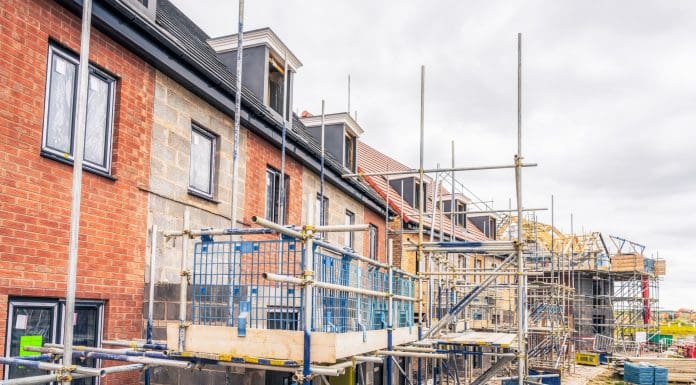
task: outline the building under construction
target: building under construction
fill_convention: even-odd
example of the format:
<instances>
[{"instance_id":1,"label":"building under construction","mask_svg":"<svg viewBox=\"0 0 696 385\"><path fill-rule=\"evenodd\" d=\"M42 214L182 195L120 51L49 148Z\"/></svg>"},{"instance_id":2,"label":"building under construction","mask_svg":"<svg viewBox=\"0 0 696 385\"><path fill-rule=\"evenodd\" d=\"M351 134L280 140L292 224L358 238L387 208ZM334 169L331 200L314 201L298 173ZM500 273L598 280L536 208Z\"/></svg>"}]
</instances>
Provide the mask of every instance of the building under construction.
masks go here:
<instances>
[{"instance_id":1,"label":"building under construction","mask_svg":"<svg viewBox=\"0 0 696 385\"><path fill-rule=\"evenodd\" d=\"M536 220L538 209L524 206L522 176L524 169L537 166L524 160L521 110L522 40L519 34L518 97L517 153L502 155L499 165L457 166L453 143L451 168L425 167L425 67L421 67L420 161L418 167L408 166L360 140L365 130L351 113L338 111L293 114L293 85L302 63L270 27L244 32L242 5L237 35L210 37L168 0L9 0L3 7L0 23L5 58L0 77L5 97L0 100L0 196L0 321L2 385L57 383L103 384L475 384L557 380L573 369L575 352L596 351L637 355L657 332L659 280L665 273L665 261L646 257L644 245L602 233L567 234ZM460 181L467 171L515 170L515 197L507 210L480 199Z\"/></svg>"}]
</instances>

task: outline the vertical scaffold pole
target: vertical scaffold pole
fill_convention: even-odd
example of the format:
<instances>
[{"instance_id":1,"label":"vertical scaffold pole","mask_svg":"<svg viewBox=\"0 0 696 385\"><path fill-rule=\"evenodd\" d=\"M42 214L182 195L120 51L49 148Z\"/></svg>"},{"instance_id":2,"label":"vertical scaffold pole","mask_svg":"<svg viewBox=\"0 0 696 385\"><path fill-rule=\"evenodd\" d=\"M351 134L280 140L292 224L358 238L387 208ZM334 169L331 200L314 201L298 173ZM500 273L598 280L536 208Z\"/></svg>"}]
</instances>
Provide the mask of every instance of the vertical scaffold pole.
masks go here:
<instances>
[{"instance_id":1,"label":"vertical scaffold pole","mask_svg":"<svg viewBox=\"0 0 696 385\"><path fill-rule=\"evenodd\" d=\"M324 191L325 169L325 100L322 99L321 106L321 148L320 171L320 195L318 209L319 207L319 223L316 225L325 225L324 210Z\"/></svg>"},{"instance_id":2,"label":"vertical scaffold pole","mask_svg":"<svg viewBox=\"0 0 696 385\"><path fill-rule=\"evenodd\" d=\"M73 157L73 168L71 194L71 209L69 243L69 251L67 269L65 318L66 320L63 333L64 346L63 365L67 367L72 367L73 335L73 320L75 312L76 281L78 256L80 215L82 183L82 167L87 106L89 74L89 56L92 0L84 0L83 7L80 48L79 71L75 125L75 133ZM69 376L67 381L62 381L62 385L68 385L72 382Z\"/></svg>"},{"instance_id":3,"label":"vertical scaffold pole","mask_svg":"<svg viewBox=\"0 0 696 385\"><path fill-rule=\"evenodd\" d=\"M240 131L241 109L241 99L243 56L243 30L244 8L244 0L239 0L238 26L236 59L235 106L234 120L233 139L232 169L231 214L231 228L235 228L237 219L236 210L237 201L236 197L238 182L238 159Z\"/></svg>"},{"instance_id":4,"label":"vertical scaffold pole","mask_svg":"<svg viewBox=\"0 0 696 385\"><path fill-rule=\"evenodd\" d=\"M286 193L285 188L286 144L287 124L289 123L292 128L292 121L291 116L293 110L288 108L288 78L289 74L288 69L287 52L284 53L284 74L283 85L284 89L283 94L283 122L281 144L281 174L279 188L279 200L278 205L279 209L278 218L278 224L285 225L285 197ZM282 265L282 259L279 264ZM281 259L282 257L282 253L280 253Z\"/></svg>"},{"instance_id":5,"label":"vertical scaffold pole","mask_svg":"<svg viewBox=\"0 0 696 385\"><path fill-rule=\"evenodd\" d=\"M187 264L188 244L189 238L186 234L182 236L182 250L181 261L180 282L179 305L179 325L178 348L178 352L183 352L185 348L186 324L187 288L188 284ZM183 220L183 229L188 230L190 225L189 221L190 217L189 207L187 205L184 209ZM227 321L229 322L232 317L231 313Z\"/></svg>"},{"instance_id":6,"label":"vertical scaffold pole","mask_svg":"<svg viewBox=\"0 0 696 385\"><path fill-rule=\"evenodd\" d=\"M156 267L156 259L157 237L158 228L157 225L153 225L151 231L151 253L150 258L149 287L148 313L146 337L146 342L150 345L152 342L154 311L154 295L155 291ZM145 370L144 381L145 385L150 385L150 370L149 368Z\"/></svg>"},{"instance_id":7,"label":"vertical scaffold pole","mask_svg":"<svg viewBox=\"0 0 696 385\"><path fill-rule=\"evenodd\" d=\"M304 329L303 366L303 385L311 385L312 381L310 380L311 370L311 336L313 308L313 288L311 284L307 283L303 286L304 308L303 321ZM314 275L313 269L314 263L314 257L313 234L310 229L309 233L305 233L302 263L302 274L305 280L312 280ZM305 224L310 228L314 225L313 219L314 219L313 205L308 203L307 208ZM307 194L307 201L311 203L312 195Z\"/></svg>"},{"instance_id":8,"label":"vertical scaffold pole","mask_svg":"<svg viewBox=\"0 0 696 385\"><path fill-rule=\"evenodd\" d=\"M423 256L423 223L424 201L425 203L423 186L424 176L424 112L425 66L421 65L420 100L420 137L419 160L419 217L418 240L416 264L421 268L417 269L422 272L424 267ZM423 315L422 301L419 304L419 324L418 329L419 339L422 339ZM422 359L418 358L417 380L418 385L422 385Z\"/></svg>"},{"instance_id":9,"label":"vertical scaffold pole","mask_svg":"<svg viewBox=\"0 0 696 385\"><path fill-rule=\"evenodd\" d=\"M517 287L518 291L517 296L518 306L517 310L518 314L518 385L525 385L527 375L526 368L526 325L527 321L526 312L526 275L524 275L523 235L522 222L522 192L521 179L522 163L521 104L521 96L522 42L522 35L518 32L518 65L517 104L518 119L517 140L518 144L517 153L515 159L515 170L517 205L517 251L518 283Z\"/></svg>"},{"instance_id":10,"label":"vertical scaffold pole","mask_svg":"<svg viewBox=\"0 0 696 385\"><path fill-rule=\"evenodd\" d=\"M458 211L455 208L455 181L456 173L453 169L451 172L451 188L452 188L450 200L450 210L453 214L450 214L451 222L451 235L450 240L453 241L455 240L454 233L455 235L455 225L456 219L459 214L454 214L455 211ZM455 166L455 143L452 139L451 144L451 166L454 170ZM466 220L465 218L464 223L459 225L466 228ZM460 215L462 215L466 218L465 213Z\"/></svg>"},{"instance_id":11,"label":"vertical scaffold pole","mask_svg":"<svg viewBox=\"0 0 696 385\"><path fill-rule=\"evenodd\" d=\"M388 288L388 299L387 318L388 322L387 333L387 350L391 351L393 346L394 313L393 308L393 284L394 280L393 273L393 242L392 238L387 240ZM386 360L386 385L393 385L392 381L393 371L392 362L393 358L389 356L385 358Z\"/></svg>"}]
</instances>

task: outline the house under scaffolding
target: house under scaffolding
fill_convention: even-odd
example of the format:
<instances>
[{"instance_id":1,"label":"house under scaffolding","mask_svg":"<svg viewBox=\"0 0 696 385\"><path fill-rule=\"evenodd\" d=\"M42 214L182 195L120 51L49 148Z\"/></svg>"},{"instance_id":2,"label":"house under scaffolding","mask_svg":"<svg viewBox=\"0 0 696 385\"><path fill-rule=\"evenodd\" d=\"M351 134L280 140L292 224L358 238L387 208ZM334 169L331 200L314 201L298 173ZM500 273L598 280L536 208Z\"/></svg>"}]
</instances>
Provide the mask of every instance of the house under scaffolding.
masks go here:
<instances>
[{"instance_id":1,"label":"house under scaffolding","mask_svg":"<svg viewBox=\"0 0 696 385\"><path fill-rule=\"evenodd\" d=\"M525 244L530 252L527 265L530 270L543 272L543 277L531 278L528 292L530 319L530 325L535 321L537 309L551 309L554 322L546 322L550 327L549 338L535 338L535 328L530 326L529 344L539 344L538 348L530 347L530 361L534 351L546 352L555 350L554 366L572 364L572 350L579 351L601 350L637 354L641 343L660 333L657 314L659 310L659 283L665 272L665 260L643 256L645 246L614 236L605 236L598 232L582 234L564 234L554 227L537 221L531 216L523 220ZM498 230L500 239L505 239L509 233L508 229L516 226L516 217L508 217L502 221ZM543 282L546 288L538 289L534 284Z\"/></svg>"}]
</instances>

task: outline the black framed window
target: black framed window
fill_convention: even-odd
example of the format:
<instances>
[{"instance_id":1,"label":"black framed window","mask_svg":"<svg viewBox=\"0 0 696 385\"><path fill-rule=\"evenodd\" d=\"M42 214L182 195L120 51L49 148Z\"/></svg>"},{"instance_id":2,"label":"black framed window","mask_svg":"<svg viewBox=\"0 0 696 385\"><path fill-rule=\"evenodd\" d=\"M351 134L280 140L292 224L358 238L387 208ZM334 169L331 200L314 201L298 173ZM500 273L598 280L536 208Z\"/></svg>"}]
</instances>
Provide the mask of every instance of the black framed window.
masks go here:
<instances>
[{"instance_id":1,"label":"black framed window","mask_svg":"<svg viewBox=\"0 0 696 385\"><path fill-rule=\"evenodd\" d=\"M79 59L75 54L52 45L49 47L42 145L42 151L72 161L74 152L75 120ZM86 168L90 168L110 174L112 153L115 88L116 79L90 65L89 70L89 77L83 160Z\"/></svg>"},{"instance_id":2,"label":"black framed window","mask_svg":"<svg viewBox=\"0 0 696 385\"><path fill-rule=\"evenodd\" d=\"M215 135L194 124L191 131L190 161L189 184L189 191L195 194L199 194L209 198L213 198L214 192L215 170L215 161L216 145L217 139Z\"/></svg>"},{"instance_id":3,"label":"black framed window","mask_svg":"<svg viewBox=\"0 0 696 385\"><path fill-rule=\"evenodd\" d=\"M281 193L280 188L281 172L271 167L267 167L266 174L266 190L265 195L266 199L265 210L265 218L274 222L278 223L280 219L280 212L281 208L280 205L281 199L280 195ZM284 192L284 213L283 217L287 219L288 205L288 199L289 179L288 175L285 175Z\"/></svg>"},{"instance_id":4,"label":"black framed window","mask_svg":"<svg viewBox=\"0 0 696 385\"><path fill-rule=\"evenodd\" d=\"M369 257L376 260L378 255L378 227L372 224L369 224Z\"/></svg>"},{"instance_id":5,"label":"black framed window","mask_svg":"<svg viewBox=\"0 0 696 385\"><path fill-rule=\"evenodd\" d=\"M329 210L329 199L327 196L323 196L323 201L320 194L317 194L316 200L315 213L315 223L321 226L328 224Z\"/></svg>"},{"instance_id":6,"label":"black framed window","mask_svg":"<svg viewBox=\"0 0 696 385\"><path fill-rule=\"evenodd\" d=\"M346 237L345 242L345 246L351 249L354 249L354 233L352 232L346 232L345 237ZM348 225L354 225L355 223L355 215L352 211L348 210L345 210L345 224Z\"/></svg>"},{"instance_id":7,"label":"black framed window","mask_svg":"<svg viewBox=\"0 0 696 385\"><path fill-rule=\"evenodd\" d=\"M63 342L61 334L63 330L65 319L65 302L53 299L11 298L9 302L8 323L5 352L6 357L28 357L40 354L23 349L28 346L41 346L47 343ZM75 308L75 315L73 320L74 330L73 344L77 345L96 347L100 345L103 326L103 303L96 301L77 301ZM22 378L46 373L42 371L20 366L5 366L5 379ZM82 385L96 385L99 379L91 378L73 380L73 384ZM92 359L87 359L79 365L96 367L98 363Z\"/></svg>"}]
</instances>

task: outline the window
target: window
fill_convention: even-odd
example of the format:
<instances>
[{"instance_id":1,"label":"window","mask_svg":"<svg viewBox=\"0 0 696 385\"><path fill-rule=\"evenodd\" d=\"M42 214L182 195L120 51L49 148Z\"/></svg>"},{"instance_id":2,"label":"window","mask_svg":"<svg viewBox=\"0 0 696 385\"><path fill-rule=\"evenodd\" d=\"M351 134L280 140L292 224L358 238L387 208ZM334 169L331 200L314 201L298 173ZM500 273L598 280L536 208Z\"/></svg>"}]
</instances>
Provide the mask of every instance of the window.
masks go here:
<instances>
[{"instance_id":1,"label":"window","mask_svg":"<svg viewBox=\"0 0 696 385\"><path fill-rule=\"evenodd\" d=\"M299 314L297 310L289 309L274 309L267 312L267 329L280 330L298 330Z\"/></svg>"},{"instance_id":2,"label":"window","mask_svg":"<svg viewBox=\"0 0 696 385\"><path fill-rule=\"evenodd\" d=\"M195 125L192 125L191 137L190 160L189 191L195 194L199 194L209 198L213 198L214 186L215 162L216 142L216 137L212 134Z\"/></svg>"},{"instance_id":3,"label":"window","mask_svg":"<svg viewBox=\"0 0 696 385\"><path fill-rule=\"evenodd\" d=\"M353 137L349 135L345 135L344 140L344 153L343 166L352 172L355 171L355 142Z\"/></svg>"},{"instance_id":4,"label":"window","mask_svg":"<svg viewBox=\"0 0 696 385\"><path fill-rule=\"evenodd\" d=\"M478 346L474 346L476 347L472 347L472 348L475 353L473 356L473 364L472 362L473 369L480 369L482 368L483 360L482 358L483 348Z\"/></svg>"},{"instance_id":5,"label":"window","mask_svg":"<svg viewBox=\"0 0 696 385\"><path fill-rule=\"evenodd\" d=\"M378 229L374 224L369 224L369 257L376 260L378 253Z\"/></svg>"},{"instance_id":6,"label":"window","mask_svg":"<svg viewBox=\"0 0 696 385\"><path fill-rule=\"evenodd\" d=\"M40 346L46 343L62 342L60 335L63 329L62 321L64 317L65 307L63 301L51 300L11 299L9 304L8 321L8 330L5 353L6 357L18 356L23 357L41 354L24 350L23 346ZM99 302L84 302L78 301L75 307L74 344L95 347L101 343L103 303ZM5 366L5 379L12 379L44 374L43 371L20 366ZM76 385L91 385L97 383L95 378L72 380ZM96 367L96 362L90 359L80 365Z\"/></svg>"},{"instance_id":7,"label":"window","mask_svg":"<svg viewBox=\"0 0 696 385\"><path fill-rule=\"evenodd\" d=\"M412 206L417 209L420 209L420 181L416 180L415 179L414 186L414 193L413 195L414 199L413 204ZM427 202L426 200L428 196L427 183L423 182L424 200L424 211L427 207Z\"/></svg>"},{"instance_id":8,"label":"window","mask_svg":"<svg viewBox=\"0 0 696 385\"><path fill-rule=\"evenodd\" d=\"M281 193L280 188L281 172L271 167L267 167L266 176L266 219L278 223L280 219L280 211L281 209L280 204L281 200L280 193ZM285 175L284 188L283 222L287 217L287 208L289 183L289 179L288 175Z\"/></svg>"},{"instance_id":9,"label":"window","mask_svg":"<svg viewBox=\"0 0 696 385\"><path fill-rule=\"evenodd\" d=\"M74 151L75 121L74 123L77 94L78 68L79 61L76 55L67 52L55 47L49 47L42 147L42 152L72 161ZM83 160L85 167L110 174L112 149L115 79L90 65L89 72L87 107Z\"/></svg>"},{"instance_id":10,"label":"window","mask_svg":"<svg viewBox=\"0 0 696 385\"><path fill-rule=\"evenodd\" d=\"M284 69L282 65L276 61L273 57L269 57L268 74L268 86L269 106L279 114L283 115L283 103Z\"/></svg>"},{"instance_id":11,"label":"window","mask_svg":"<svg viewBox=\"0 0 696 385\"><path fill-rule=\"evenodd\" d=\"M346 232L345 237L346 237L345 242L345 246L350 249L354 249L354 233L352 232ZM349 210L345 210L345 224L347 225L351 225L355 224L355 214Z\"/></svg>"},{"instance_id":12,"label":"window","mask_svg":"<svg viewBox=\"0 0 696 385\"><path fill-rule=\"evenodd\" d=\"M315 209L314 214L315 212L315 223L321 226L328 224L329 202L329 198L325 196L323 198L323 202L321 202L321 195L318 193L317 195Z\"/></svg>"},{"instance_id":13,"label":"window","mask_svg":"<svg viewBox=\"0 0 696 385\"><path fill-rule=\"evenodd\" d=\"M482 268L482 260L478 259L476 259L474 268L477 273L475 276L475 282L480 282L484 279L482 279L482 275L479 275L480 271Z\"/></svg>"},{"instance_id":14,"label":"window","mask_svg":"<svg viewBox=\"0 0 696 385\"><path fill-rule=\"evenodd\" d=\"M462 227L466 227L466 215L465 213L466 209L466 205L460 201L456 201L456 209L455 211L457 212L455 218L456 218L455 223L456 224Z\"/></svg>"}]
</instances>

